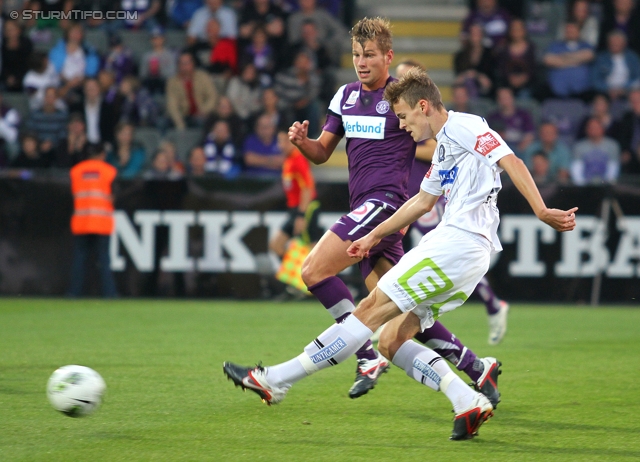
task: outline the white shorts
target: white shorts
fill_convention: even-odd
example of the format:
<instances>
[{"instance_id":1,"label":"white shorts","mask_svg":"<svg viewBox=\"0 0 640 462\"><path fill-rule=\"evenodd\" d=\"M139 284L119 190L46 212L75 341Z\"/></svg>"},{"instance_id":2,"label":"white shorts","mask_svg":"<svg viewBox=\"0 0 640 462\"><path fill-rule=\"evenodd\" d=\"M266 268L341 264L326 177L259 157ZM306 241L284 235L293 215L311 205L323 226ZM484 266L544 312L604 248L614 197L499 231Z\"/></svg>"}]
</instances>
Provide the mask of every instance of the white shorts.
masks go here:
<instances>
[{"instance_id":1,"label":"white shorts","mask_svg":"<svg viewBox=\"0 0 640 462\"><path fill-rule=\"evenodd\" d=\"M422 330L431 327L439 316L458 307L465 302L489 268L491 249L490 241L478 234L469 232L452 226L444 226L435 229L424 236L417 247L405 254L395 266L381 278L377 285L403 312L413 311L420 319Z\"/></svg>"}]
</instances>

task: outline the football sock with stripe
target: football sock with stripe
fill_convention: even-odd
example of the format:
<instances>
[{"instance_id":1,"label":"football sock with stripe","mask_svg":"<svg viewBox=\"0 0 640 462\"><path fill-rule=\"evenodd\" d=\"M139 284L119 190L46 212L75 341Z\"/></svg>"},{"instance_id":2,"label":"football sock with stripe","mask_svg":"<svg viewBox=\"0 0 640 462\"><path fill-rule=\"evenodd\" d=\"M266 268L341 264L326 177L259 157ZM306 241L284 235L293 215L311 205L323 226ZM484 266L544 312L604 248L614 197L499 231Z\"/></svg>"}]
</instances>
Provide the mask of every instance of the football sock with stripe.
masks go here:
<instances>
[{"instance_id":1,"label":"football sock with stripe","mask_svg":"<svg viewBox=\"0 0 640 462\"><path fill-rule=\"evenodd\" d=\"M288 386L317 371L339 363L350 357L374 333L354 316L350 316L342 323L333 325L318 336L315 340L305 347L304 352L297 357L287 362L267 368L267 379L270 385L278 387Z\"/></svg>"},{"instance_id":2,"label":"football sock with stripe","mask_svg":"<svg viewBox=\"0 0 640 462\"><path fill-rule=\"evenodd\" d=\"M355 304L351 292L342 280L336 276L331 276L307 288L321 303L334 318L339 325L349 314L355 310ZM377 358L377 353L374 349L371 341L367 340L355 354L358 359L368 359L372 360Z\"/></svg>"},{"instance_id":3,"label":"football sock with stripe","mask_svg":"<svg viewBox=\"0 0 640 462\"><path fill-rule=\"evenodd\" d=\"M397 366L405 370L408 376L425 385L437 391L442 391L451 402L456 413L460 412L468 408L471 404L475 395L474 391L468 386L451 370L442 357L433 351L409 339L400 347L394 356L392 362Z\"/></svg>"}]
</instances>

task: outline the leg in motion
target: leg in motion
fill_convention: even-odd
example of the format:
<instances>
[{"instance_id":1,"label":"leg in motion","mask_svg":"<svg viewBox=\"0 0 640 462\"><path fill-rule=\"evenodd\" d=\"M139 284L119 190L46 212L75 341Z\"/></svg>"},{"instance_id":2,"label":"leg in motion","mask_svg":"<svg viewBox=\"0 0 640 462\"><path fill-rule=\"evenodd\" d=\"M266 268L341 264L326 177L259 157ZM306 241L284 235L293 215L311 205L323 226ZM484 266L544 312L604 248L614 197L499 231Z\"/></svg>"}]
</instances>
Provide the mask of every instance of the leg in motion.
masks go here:
<instances>
[{"instance_id":1,"label":"leg in motion","mask_svg":"<svg viewBox=\"0 0 640 462\"><path fill-rule=\"evenodd\" d=\"M491 287L486 277L483 277L476 287L474 293L480 297L485 305L488 317L489 331L488 343L491 345L497 345L502 341L507 330L507 317L509 309L509 304L505 301L498 298Z\"/></svg>"}]
</instances>

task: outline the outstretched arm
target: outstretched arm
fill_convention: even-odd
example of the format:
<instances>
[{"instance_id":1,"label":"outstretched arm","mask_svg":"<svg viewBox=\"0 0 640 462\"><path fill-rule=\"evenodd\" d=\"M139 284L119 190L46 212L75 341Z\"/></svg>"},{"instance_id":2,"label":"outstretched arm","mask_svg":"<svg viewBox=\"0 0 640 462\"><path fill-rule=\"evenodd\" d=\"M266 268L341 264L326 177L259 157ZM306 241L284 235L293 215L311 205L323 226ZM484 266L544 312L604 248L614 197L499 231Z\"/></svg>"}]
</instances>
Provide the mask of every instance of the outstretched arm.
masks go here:
<instances>
[{"instance_id":1,"label":"outstretched arm","mask_svg":"<svg viewBox=\"0 0 640 462\"><path fill-rule=\"evenodd\" d=\"M390 217L365 236L353 242L347 250L348 255L352 257L362 258L367 257L370 249L372 248L384 238L404 228L432 209L439 197L432 195L421 189L416 195L411 198L399 209Z\"/></svg>"},{"instance_id":2,"label":"outstretched arm","mask_svg":"<svg viewBox=\"0 0 640 462\"><path fill-rule=\"evenodd\" d=\"M567 211L547 208L531 175L523 161L513 154L509 154L498 161L498 165L507 172L509 176L519 191L527 200L538 218L556 230L561 232L574 230L575 226L575 212L579 209L575 207Z\"/></svg>"}]
</instances>

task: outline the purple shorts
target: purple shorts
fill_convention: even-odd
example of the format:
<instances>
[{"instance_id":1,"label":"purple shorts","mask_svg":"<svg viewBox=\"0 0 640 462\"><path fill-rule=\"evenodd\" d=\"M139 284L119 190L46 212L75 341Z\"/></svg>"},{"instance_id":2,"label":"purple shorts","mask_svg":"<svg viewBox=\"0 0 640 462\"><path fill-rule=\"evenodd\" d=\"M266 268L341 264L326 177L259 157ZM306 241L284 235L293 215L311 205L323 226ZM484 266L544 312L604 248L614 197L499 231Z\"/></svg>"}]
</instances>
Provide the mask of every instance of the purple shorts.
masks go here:
<instances>
[{"instance_id":1,"label":"purple shorts","mask_svg":"<svg viewBox=\"0 0 640 462\"><path fill-rule=\"evenodd\" d=\"M368 199L365 203L348 214L341 217L330 229L344 241L354 241L366 235L379 224L387 219L396 211L396 207L375 199ZM394 265L398 262L403 255L402 239L405 233L398 232L386 237L370 250L369 257L359 261L359 267L363 278L366 279L373 269L380 258L384 257Z\"/></svg>"}]
</instances>

